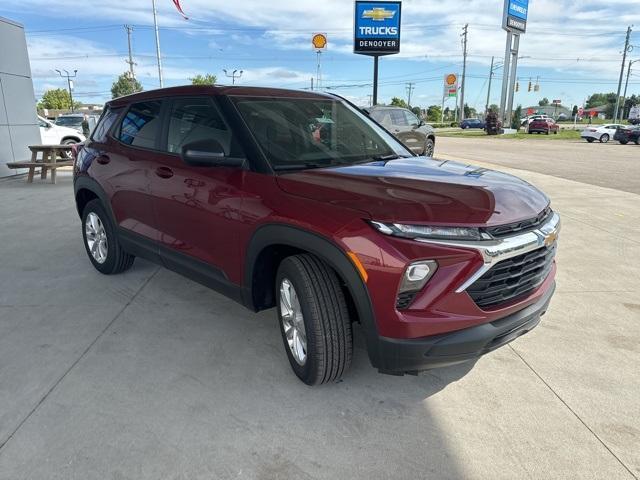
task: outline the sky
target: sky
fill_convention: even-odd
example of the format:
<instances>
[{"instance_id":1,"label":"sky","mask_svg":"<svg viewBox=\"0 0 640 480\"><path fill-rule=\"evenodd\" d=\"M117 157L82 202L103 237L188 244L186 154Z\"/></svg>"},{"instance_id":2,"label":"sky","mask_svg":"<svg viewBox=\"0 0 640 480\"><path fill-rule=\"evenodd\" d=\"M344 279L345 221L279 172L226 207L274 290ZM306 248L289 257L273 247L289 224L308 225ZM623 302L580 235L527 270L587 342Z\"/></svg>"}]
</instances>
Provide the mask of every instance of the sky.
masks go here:
<instances>
[{"instance_id":1,"label":"sky","mask_svg":"<svg viewBox=\"0 0 640 480\"><path fill-rule=\"evenodd\" d=\"M316 76L316 55L310 44L313 32L328 33L329 45L321 60L322 88L367 106L372 92L373 58L353 53L353 0L180 0L189 21L182 18L170 0L157 0L165 86L186 84L196 74L215 73L219 83L232 83L223 70L243 70L239 84L301 89L310 87L311 78ZM0 16L19 22L25 26L36 98L49 88L67 87L55 69L77 70L73 97L85 103L103 103L110 98L111 83L128 68L126 23L133 26L132 42L136 76L147 90L159 87L156 59L151 0L56 0L1 0ZM564 105L581 105L592 92L616 92L627 26L637 24L639 32L632 32L630 59L640 59L640 0L530 0L527 33L521 36L518 75L520 86L514 104L534 105L543 97L561 100ZM380 58L379 101L386 104L395 96L407 99L407 83L413 83L411 104L423 107L441 104L444 75L462 72L461 28L469 24L466 103L481 111L485 107L491 58L500 63L504 56L506 34L501 28L503 0L403 0L401 54ZM640 94L640 61L629 79L629 94ZM498 103L502 69L496 69L489 103ZM540 85L540 92L526 92L529 80ZM444 105L453 108L453 99Z\"/></svg>"}]
</instances>

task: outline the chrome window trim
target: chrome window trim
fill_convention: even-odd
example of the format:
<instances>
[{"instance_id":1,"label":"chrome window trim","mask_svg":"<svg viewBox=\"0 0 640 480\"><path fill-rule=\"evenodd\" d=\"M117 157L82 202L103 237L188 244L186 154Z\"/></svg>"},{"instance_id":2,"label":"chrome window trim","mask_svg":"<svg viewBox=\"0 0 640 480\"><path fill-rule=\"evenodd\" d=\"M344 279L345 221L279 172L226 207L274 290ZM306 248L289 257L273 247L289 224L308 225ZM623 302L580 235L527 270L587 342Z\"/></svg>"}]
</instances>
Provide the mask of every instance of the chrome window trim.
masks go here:
<instances>
[{"instance_id":1,"label":"chrome window trim","mask_svg":"<svg viewBox=\"0 0 640 480\"><path fill-rule=\"evenodd\" d=\"M484 264L456 289L456 293L463 292L499 262L537 249L546 246L550 246L557 240L561 227L560 216L554 211L548 221L534 230L512 236L491 240L465 241L438 240L423 238L415 238L417 242L472 249L476 250L483 256Z\"/></svg>"}]
</instances>

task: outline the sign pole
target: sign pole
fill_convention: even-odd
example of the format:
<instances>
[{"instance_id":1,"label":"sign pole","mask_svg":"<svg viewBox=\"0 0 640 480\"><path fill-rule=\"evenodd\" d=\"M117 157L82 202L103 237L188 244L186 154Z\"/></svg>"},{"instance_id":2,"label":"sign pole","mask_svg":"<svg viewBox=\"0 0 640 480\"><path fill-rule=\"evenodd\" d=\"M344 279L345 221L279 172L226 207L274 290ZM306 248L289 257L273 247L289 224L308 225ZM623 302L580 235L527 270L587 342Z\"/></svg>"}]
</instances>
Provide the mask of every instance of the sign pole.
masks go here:
<instances>
[{"instance_id":1,"label":"sign pole","mask_svg":"<svg viewBox=\"0 0 640 480\"><path fill-rule=\"evenodd\" d=\"M517 68L519 49L519 44L520 34L514 34L514 39L512 53L510 80L507 108L505 117L505 123L511 125L511 118L513 109L515 85L517 78L516 76L517 72Z\"/></svg>"},{"instance_id":2,"label":"sign pole","mask_svg":"<svg viewBox=\"0 0 640 480\"><path fill-rule=\"evenodd\" d=\"M500 106L500 118L503 122L503 129L504 127L504 123L507 99L509 82L510 62L511 56L512 32L508 30L507 35L504 64L503 67L503 76L501 97Z\"/></svg>"},{"instance_id":3,"label":"sign pole","mask_svg":"<svg viewBox=\"0 0 640 480\"><path fill-rule=\"evenodd\" d=\"M373 81L373 98L372 100L373 106L377 105L378 101L378 64L379 58L378 54L373 56L374 60Z\"/></svg>"}]
</instances>

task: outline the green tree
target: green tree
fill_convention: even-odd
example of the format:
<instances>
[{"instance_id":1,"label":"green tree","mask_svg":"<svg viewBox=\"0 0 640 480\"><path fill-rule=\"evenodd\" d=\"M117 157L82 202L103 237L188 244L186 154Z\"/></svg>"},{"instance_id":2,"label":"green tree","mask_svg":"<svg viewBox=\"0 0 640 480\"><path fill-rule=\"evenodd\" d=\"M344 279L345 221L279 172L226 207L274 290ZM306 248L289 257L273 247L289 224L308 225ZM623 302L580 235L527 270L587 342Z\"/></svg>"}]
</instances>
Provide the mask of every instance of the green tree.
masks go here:
<instances>
[{"instance_id":1,"label":"green tree","mask_svg":"<svg viewBox=\"0 0 640 480\"><path fill-rule=\"evenodd\" d=\"M469 107L469 105L465 103L464 108L464 118L474 118L477 116L477 112L475 108L471 107Z\"/></svg>"},{"instance_id":2,"label":"green tree","mask_svg":"<svg viewBox=\"0 0 640 480\"><path fill-rule=\"evenodd\" d=\"M513 111L511 122L511 128L514 129L519 130L521 124L520 120L522 115L522 106L518 105L514 112Z\"/></svg>"},{"instance_id":3,"label":"green tree","mask_svg":"<svg viewBox=\"0 0 640 480\"><path fill-rule=\"evenodd\" d=\"M398 97L393 97L390 104L391 106L395 106L404 108L408 108L408 106L405 100Z\"/></svg>"},{"instance_id":4,"label":"green tree","mask_svg":"<svg viewBox=\"0 0 640 480\"><path fill-rule=\"evenodd\" d=\"M216 75L208 74L208 73L204 75L199 74L189 79L191 81L192 85L213 85L216 83L217 79Z\"/></svg>"},{"instance_id":5,"label":"green tree","mask_svg":"<svg viewBox=\"0 0 640 480\"><path fill-rule=\"evenodd\" d=\"M422 118L422 109L419 107L416 106L411 108L412 113L414 113L418 118Z\"/></svg>"},{"instance_id":6,"label":"green tree","mask_svg":"<svg viewBox=\"0 0 640 480\"><path fill-rule=\"evenodd\" d=\"M440 122L442 118L442 111L441 106L437 105L432 105L428 107L427 112L427 120L431 122Z\"/></svg>"},{"instance_id":7,"label":"green tree","mask_svg":"<svg viewBox=\"0 0 640 480\"><path fill-rule=\"evenodd\" d=\"M545 97L546 98L544 98L538 102L539 106L548 106L550 103L549 99Z\"/></svg>"},{"instance_id":8,"label":"green tree","mask_svg":"<svg viewBox=\"0 0 640 480\"><path fill-rule=\"evenodd\" d=\"M38 109L60 109L62 110L71 108L71 99L68 90L61 88L56 89L50 89L44 92L41 100L38 104ZM76 107L80 106L80 102L74 102L74 106Z\"/></svg>"},{"instance_id":9,"label":"green tree","mask_svg":"<svg viewBox=\"0 0 640 480\"><path fill-rule=\"evenodd\" d=\"M496 112L496 114L499 110L499 106L496 104L491 104L489 107L489 111Z\"/></svg>"},{"instance_id":10,"label":"green tree","mask_svg":"<svg viewBox=\"0 0 640 480\"><path fill-rule=\"evenodd\" d=\"M111 88L112 98L116 98L135 93L143 91L143 88L141 84L135 77L133 79L128 71L119 76L117 80L113 83Z\"/></svg>"}]
</instances>

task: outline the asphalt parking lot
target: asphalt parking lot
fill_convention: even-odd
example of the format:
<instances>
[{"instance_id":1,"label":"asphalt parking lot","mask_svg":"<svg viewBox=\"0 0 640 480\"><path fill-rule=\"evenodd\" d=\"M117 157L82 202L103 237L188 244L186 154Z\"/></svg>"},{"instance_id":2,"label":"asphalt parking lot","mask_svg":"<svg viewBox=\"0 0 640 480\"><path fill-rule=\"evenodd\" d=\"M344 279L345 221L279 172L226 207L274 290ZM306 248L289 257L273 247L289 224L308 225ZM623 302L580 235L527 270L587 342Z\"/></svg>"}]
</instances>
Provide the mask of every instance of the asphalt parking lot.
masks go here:
<instances>
[{"instance_id":1,"label":"asphalt parking lot","mask_svg":"<svg viewBox=\"0 0 640 480\"><path fill-rule=\"evenodd\" d=\"M60 172L58 185L14 179L0 182L0 378L0 479L285 479L292 478L435 479L538 478L631 479L640 477L640 259L640 170L636 146L535 142L536 151L527 141L440 139L436 157L476 162L516 173L546 191L564 220L558 256L558 288L550 310L536 330L475 363L402 378L380 375L371 368L357 330L354 363L342 382L313 388L303 385L289 370L273 310L255 315L221 296L171 272L140 260L128 273L113 278L100 275L91 266L84 251L68 173Z\"/></svg>"}]
</instances>

